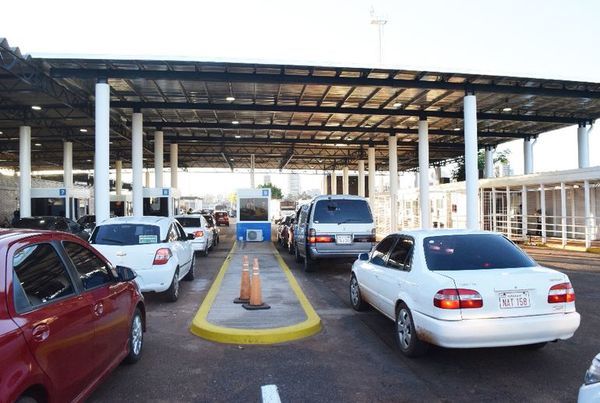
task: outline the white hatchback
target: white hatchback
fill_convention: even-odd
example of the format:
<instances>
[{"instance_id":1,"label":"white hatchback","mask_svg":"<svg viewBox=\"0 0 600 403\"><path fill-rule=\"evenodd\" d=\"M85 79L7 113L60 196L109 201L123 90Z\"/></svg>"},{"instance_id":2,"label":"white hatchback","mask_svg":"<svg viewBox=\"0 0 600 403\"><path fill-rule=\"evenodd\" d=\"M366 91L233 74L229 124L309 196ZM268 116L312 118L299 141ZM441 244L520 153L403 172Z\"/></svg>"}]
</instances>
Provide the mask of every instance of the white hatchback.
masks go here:
<instances>
[{"instance_id":1,"label":"white hatchback","mask_svg":"<svg viewBox=\"0 0 600 403\"><path fill-rule=\"evenodd\" d=\"M452 348L492 347L526 345L533 349L543 347L547 342L570 338L579 327L580 316L575 309L575 294L567 275L538 265L519 248L500 234L481 231L453 230L422 230L392 234L381 241L370 254L361 254L353 265L350 286L350 297L353 308L359 311L369 304L396 322L396 338L401 351L409 357L424 354L429 344Z\"/></svg>"},{"instance_id":2,"label":"white hatchback","mask_svg":"<svg viewBox=\"0 0 600 403\"><path fill-rule=\"evenodd\" d=\"M207 256L209 250L213 245L213 241L214 235L212 229L208 228L208 225L203 215L199 214L190 214L186 215L177 215L175 218L183 228L188 235L191 234L195 237L191 241L192 248L196 252L200 252L203 256Z\"/></svg>"},{"instance_id":3,"label":"white hatchback","mask_svg":"<svg viewBox=\"0 0 600 403\"><path fill-rule=\"evenodd\" d=\"M127 266L134 270L137 276L135 280L142 292L155 292L164 293L167 299L173 302L177 300L179 295L179 281L182 279L190 281L194 279L194 254L188 236L178 222L174 218L146 216L142 217L118 217L109 219L96 226L90 239L90 243L115 265Z\"/></svg>"}]
</instances>

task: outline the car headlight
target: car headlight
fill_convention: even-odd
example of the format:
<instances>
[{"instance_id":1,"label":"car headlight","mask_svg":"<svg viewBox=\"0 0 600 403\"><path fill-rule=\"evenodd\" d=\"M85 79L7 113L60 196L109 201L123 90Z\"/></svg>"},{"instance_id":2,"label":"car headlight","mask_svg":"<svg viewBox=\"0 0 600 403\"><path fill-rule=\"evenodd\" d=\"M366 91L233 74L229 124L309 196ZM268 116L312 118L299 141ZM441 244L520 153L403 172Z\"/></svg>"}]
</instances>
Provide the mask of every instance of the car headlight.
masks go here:
<instances>
[{"instance_id":1,"label":"car headlight","mask_svg":"<svg viewBox=\"0 0 600 403\"><path fill-rule=\"evenodd\" d=\"M584 377L584 384L588 385L600 382L600 353L592 361L592 362Z\"/></svg>"}]
</instances>

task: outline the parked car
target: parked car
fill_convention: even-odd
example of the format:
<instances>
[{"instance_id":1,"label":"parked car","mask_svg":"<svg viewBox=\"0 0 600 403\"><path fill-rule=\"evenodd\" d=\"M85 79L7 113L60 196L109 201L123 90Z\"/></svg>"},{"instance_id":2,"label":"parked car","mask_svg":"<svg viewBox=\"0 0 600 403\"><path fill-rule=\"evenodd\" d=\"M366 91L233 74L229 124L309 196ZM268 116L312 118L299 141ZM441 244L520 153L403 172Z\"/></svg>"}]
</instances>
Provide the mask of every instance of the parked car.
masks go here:
<instances>
[{"instance_id":1,"label":"parked car","mask_svg":"<svg viewBox=\"0 0 600 403\"><path fill-rule=\"evenodd\" d=\"M374 222L368 202L364 197L345 195L327 195L315 197L309 204L302 205L294 237L294 249L296 261L300 262L304 261L304 270L308 272L313 271L318 260L336 258L355 259L358 254L370 251L375 241L375 231Z\"/></svg>"},{"instance_id":2,"label":"parked car","mask_svg":"<svg viewBox=\"0 0 600 403\"><path fill-rule=\"evenodd\" d=\"M207 223L207 228L213 231L213 247L218 245L219 241L220 241L219 237L220 231L216 224L216 222L214 216L210 214L202 214L205 219Z\"/></svg>"},{"instance_id":3,"label":"parked car","mask_svg":"<svg viewBox=\"0 0 600 403\"><path fill-rule=\"evenodd\" d=\"M96 223L96 216L94 215L84 215L77 220L77 223L80 224L85 232L91 235L92 232L95 227ZM111 218L116 216L114 215L110 215Z\"/></svg>"},{"instance_id":4,"label":"parked car","mask_svg":"<svg viewBox=\"0 0 600 403\"><path fill-rule=\"evenodd\" d=\"M0 235L0 249L4 257L0 266L0 354L2 360L0 367L0 400L8 402L61 402L84 401L107 374L122 362L136 363L141 357L146 324L144 300L135 282L133 270L120 266L114 267L91 246L79 238L62 232L11 230L1 230Z\"/></svg>"},{"instance_id":5,"label":"parked car","mask_svg":"<svg viewBox=\"0 0 600 403\"><path fill-rule=\"evenodd\" d=\"M179 284L180 280L190 281L194 279L194 255L191 244L192 235L188 235L174 218L153 216L141 217L119 217L108 219L96 226L90 239L90 243L109 259L114 264L131 267L137 275L136 280L142 292L151 292L164 293L167 300L173 302L179 298Z\"/></svg>"},{"instance_id":6,"label":"parked car","mask_svg":"<svg viewBox=\"0 0 600 403\"><path fill-rule=\"evenodd\" d=\"M600 402L600 353L592 360L592 362L584 377L584 384L580 387L578 397L578 403L595 403Z\"/></svg>"},{"instance_id":7,"label":"parked car","mask_svg":"<svg viewBox=\"0 0 600 403\"><path fill-rule=\"evenodd\" d=\"M34 217L30 217L20 218L13 226L16 228L26 229L47 230L66 232L77 236L84 240L89 240L89 233L85 231L84 227L76 222L68 218L59 216L36 216Z\"/></svg>"},{"instance_id":8,"label":"parked car","mask_svg":"<svg viewBox=\"0 0 600 403\"><path fill-rule=\"evenodd\" d=\"M524 252L501 234L482 231L452 230L423 230L395 233L382 240L370 254L363 253L353 265L350 283L350 300L354 309L360 310L369 304L396 322L396 337L401 352L410 357L424 354L429 344L452 348L470 348L526 345L531 349L542 348L547 342L571 338L579 326L580 316L575 309L575 293L567 275L540 266Z\"/></svg>"},{"instance_id":9,"label":"parked car","mask_svg":"<svg viewBox=\"0 0 600 403\"><path fill-rule=\"evenodd\" d=\"M201 252L202 256L207 256L210 248L212 248L214 235L213 231L209 228L205 218L200 214L189 214L187 215L183 215L175 216L175 218L183 228L188 235L193 233L194 239L191 240L192 249L196 252Z\"/></svg>"},{"instance_id":10,"label":"parked car","mask_svg":"<svg viewBox=\"0 0 600 403\"><path fill-rule=\"evenodd\" d=\"M295 254L295 234L297 231L298 223L302 206L300 206L293 215L293 219L290 225L288 232L288 240L287 245L283 246L287 248L289 254Z\"/></svg>"},{"instance_id":11,"label":"parked car","mask_svg":"<svg viewBox=\"0 0 600 403\"><path fill-rule=\"evenodd\" d=\"M223 225L228 226L229 226L229 216L227 212L225 211L216 211L214 214L216 221L217 226Z\"/></svg>"}]
</instances>

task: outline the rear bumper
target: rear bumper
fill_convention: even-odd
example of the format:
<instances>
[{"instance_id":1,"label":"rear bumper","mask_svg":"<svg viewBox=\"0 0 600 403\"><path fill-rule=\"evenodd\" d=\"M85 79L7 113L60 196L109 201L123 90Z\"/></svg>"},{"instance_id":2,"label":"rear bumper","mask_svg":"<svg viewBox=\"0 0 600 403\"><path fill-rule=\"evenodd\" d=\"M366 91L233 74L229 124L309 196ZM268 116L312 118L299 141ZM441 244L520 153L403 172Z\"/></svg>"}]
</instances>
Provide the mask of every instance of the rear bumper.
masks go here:
<instances>
[{"instance_id":1,"label":"rear bumper","mask_svg":"<svg viewBox=\"0 0 600 403\"><path fill-rule=\"evenodd\" d=\"M167 290L171 284L175 272L176 266L175 262L171 259L167 264L159 266L153 266L147 269L135 269L137 276L135 280L142 292L163 292Z\"/></svg>"},{"instance_id":2,"label":"rear bumper","mask_svg":"<svg viewBox=\"0 0 600 403\"><path fill-rule=\"evenodd\" d=\"M446 321L433 318L417 312L412 312L417 334L420 340L444 347L456 348L498 347L523 345L571 338L580 325L580 316L577 312L512 318L477 319L453 321Z\"/></svg>"},{"instance_id":3,"label":"rear bumper","mask_svg":"<svg viewBox=\"0 0 600 403\"><path fill-rule=\"evenodd\" d=\"M204 239L200 239L196 238L191 243L192 249L195 251L202 251L206 250L206 248L207 240L203 238Z\"/></svg>"},{"instance_id":4,"label":"rear bumper","mask_svg":"<svg viewBox=\"0 0 600 403\"><path fill-rule=\"evenodd\" d=\"M335 246L332 246L326 250L322 249L318 250L314 245L311 245L310 248L311 257L315 259L325 259L329 258L350 259L357 259L359 254L363 253L367 253L371 251L372 247L372 243L368 242L363 243L355 243L351 245ZM351 246L351 248L347 247Z\"/></svg>"}]
</instances>

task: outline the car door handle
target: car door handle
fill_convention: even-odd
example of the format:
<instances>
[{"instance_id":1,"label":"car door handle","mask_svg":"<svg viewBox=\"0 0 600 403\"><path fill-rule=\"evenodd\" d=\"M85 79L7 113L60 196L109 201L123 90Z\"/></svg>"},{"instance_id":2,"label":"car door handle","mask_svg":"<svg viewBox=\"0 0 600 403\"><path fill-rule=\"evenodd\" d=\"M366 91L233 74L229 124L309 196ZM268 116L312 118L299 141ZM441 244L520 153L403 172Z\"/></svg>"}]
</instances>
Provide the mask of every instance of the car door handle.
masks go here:
<instances>
[{"instance_id":1,"label":"car door handle","mask_svg":"<svg viewBox=\"0 0 600 403\"><path fill-rule=\"evenodd\" d=\"M49 337L50 331L49 326L46 324L42 324L35 326L32 331L32 335L35 341L44 341Z\"/></svg>"},{"instance_id":2,"label":"car door handle","mask_svg":"<svg viewBox=\"0 0 600 403\"><path fill-rule=\"evenodd\" d=\"M104 307L102 303L98 303L94 305L94 314L98 317L102 316L104 309Z\"/></svg>"}]
</instances>

